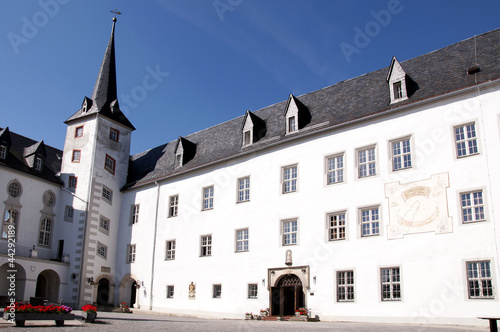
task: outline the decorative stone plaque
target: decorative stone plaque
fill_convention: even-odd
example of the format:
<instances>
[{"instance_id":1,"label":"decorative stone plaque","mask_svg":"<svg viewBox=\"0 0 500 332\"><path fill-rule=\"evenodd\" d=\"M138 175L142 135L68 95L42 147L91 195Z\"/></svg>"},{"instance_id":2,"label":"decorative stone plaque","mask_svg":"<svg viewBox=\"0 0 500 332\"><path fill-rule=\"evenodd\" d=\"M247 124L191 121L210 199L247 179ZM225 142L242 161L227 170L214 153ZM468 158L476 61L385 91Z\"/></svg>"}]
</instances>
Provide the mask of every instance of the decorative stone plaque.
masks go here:
<instances>
[{"instance_id":1,"label":"decorative stone plaque","mask_svg":"<svg viewBox=\"0 0 500 332\"><path fill-rule=\"evenodd\" d=\"M189 298L190 300L194 300L195 298L196 291L196 287L194 283L192 281L189 286Z\"/></svg>"}]
</instances>

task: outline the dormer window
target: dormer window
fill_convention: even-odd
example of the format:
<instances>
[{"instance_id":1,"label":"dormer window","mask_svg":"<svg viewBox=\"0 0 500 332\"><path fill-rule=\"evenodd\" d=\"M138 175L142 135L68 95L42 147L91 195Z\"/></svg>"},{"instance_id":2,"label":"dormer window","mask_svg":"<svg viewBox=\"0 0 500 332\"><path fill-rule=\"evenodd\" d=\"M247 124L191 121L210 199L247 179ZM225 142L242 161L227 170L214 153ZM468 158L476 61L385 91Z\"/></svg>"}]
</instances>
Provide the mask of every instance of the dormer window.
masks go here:
<instances>
[{"instance_id":1,"label":"dormer window","mask_svg":"<svg viewBox=\"0 0 500 332\"><path fill-rule=\"evenodd\" d=\"M174 158L174 167L180 167L188 163L192 159L194 158L196 151L196 146L197 145L182 137L179 137L174 153L175 154Z\"/></svg>"},{"instance_id":2,"label":"dormer window","mask_svg":"<svg viewBox=\"0 0 500 332\"><path fill-rule=\"evenodd\" d=\"M244 140L243 145L246 146L252 144L252 130L248 130L244 132Z\"/></svg>"},{"instance_id":3,"label":"dormer window","mask_svg":"<svg viewBox=\"0 0 500 332\"><path fill-rule=\"evenodd\" d=\"M407 75L398 61L395 57L393 57L390 65L388 74L386 79L389 85L389 93L391 101L390 104L402 101L407 100L410 93L408 92L411 85L411 79Z\"/></svg>"},{"instance_id":4,"label":"dormer window","mask_svg":"<svg viewBox=\"0 0 500 332\"><path fill-rule=\"evenodd\" d=\"M284 113L286 121L286 134L294 133L304 128L311 120L311 115L307 107L299 100L290 94L288 101L285 108Z\"/></svg>"},{"instance_id":5,"label":"dormer window","mask_svg":"<svg viewBox=\"0 0 500 332\"><path fill-rule=\"evenodd\" d=\"M6 159L7 151L7 147L3 145L0 145L0 159Z\"/></svg>"},{"instance_id":6,"label":"dormer window","mask_svg":"<svg viewBox=\"0 0 500 332\"><path fill-rule=\"evenodd\" d=\"M42 170L43 164L42 158L38 157L37 156L35 160L35 164L34 166L35 170L40 171Z\"/></svg>"},{"instance_id":7,"label":"dormer window","mask_svg":"<svg viewBox=\"0 0 500 332\"><path fill-rule=\"evenodd\" d=\"M180 154L176 154L175 159L175 167L181 167L182 165L182 153L178 153Z\"/></svg>"}]
</instances>

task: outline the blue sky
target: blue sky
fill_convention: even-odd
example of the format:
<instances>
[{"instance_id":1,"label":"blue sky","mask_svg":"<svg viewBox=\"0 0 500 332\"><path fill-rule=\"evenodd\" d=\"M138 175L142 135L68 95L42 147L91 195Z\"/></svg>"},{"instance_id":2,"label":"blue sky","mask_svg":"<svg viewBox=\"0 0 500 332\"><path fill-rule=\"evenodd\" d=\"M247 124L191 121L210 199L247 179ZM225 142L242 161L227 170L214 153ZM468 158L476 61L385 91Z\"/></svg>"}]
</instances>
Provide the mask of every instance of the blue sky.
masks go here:
<instances>
[{"instance_id":1,"label":"blue sky","mask_svg":"<svg viewBox=\"0 0 500 332\"><path fill-rule=\"evenodd\" d=\"M91 95L110 34L113 14L109 11L116 8L124 14L118 16L115 35L119 103L124 112L137 129L133 134L131 155L243 115L246 110L254 111L287 99L290 92L297 96L388 66L393 55L403 61L500 27L500 0L429 1L425 0L342 1L338 0L181 0L176 1L90 0L1 0L0 5L0 126L57 148L62 149L66 130L65 120L80 108L83 98Z\"/></svg>"}]
</instances>

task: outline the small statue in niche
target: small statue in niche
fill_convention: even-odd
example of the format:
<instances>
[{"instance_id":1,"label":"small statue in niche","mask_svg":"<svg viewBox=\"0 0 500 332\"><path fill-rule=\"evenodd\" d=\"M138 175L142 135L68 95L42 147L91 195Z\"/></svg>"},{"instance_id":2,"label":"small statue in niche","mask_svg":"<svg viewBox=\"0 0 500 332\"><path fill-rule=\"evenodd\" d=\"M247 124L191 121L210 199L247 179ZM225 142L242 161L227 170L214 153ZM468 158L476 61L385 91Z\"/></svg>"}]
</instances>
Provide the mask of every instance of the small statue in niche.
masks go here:
<instances>
[{"instance_id":1,"label":"small statue in niche","mask_svg":"<svg viewBox=\"0 0 500 332\"><path fill-rule=\"evenodd\" d=\"M196 286L195 285L192 281L191 284L189 286L189 299L195 299Z\"/></svg>"},{"instance_id":2,"label":"small statue in niche","mask_svg":"<svg viewBox=\"0 0 500 332\"><path fill-rule=\"evenodd\" d=\"M292 253L291 249L288 249L286 252L286 259L285 264L288 265L292 265Z\"/></svg>"}]
</instances>

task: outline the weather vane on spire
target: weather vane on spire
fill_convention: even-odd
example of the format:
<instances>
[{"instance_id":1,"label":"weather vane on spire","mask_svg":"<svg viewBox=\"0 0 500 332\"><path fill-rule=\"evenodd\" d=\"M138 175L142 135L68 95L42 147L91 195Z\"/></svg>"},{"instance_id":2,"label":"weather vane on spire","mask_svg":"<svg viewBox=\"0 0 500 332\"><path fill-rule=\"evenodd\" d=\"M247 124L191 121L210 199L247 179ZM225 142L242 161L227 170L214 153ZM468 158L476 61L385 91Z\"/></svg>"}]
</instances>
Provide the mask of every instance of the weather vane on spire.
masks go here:
<instances>
[{"instance_id":1,"label":"weather vane on spire","mask_svg":"<svg viewBox=\"0 0 500 332\"><path fill-rule=\"evenodd\" d=\"M116 15L121 15L122 13L116 9L114 10L109 11L114 14L113 21L116 21Z\"/></svg>"}]
</instances>

